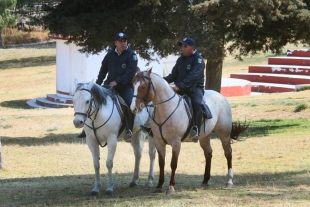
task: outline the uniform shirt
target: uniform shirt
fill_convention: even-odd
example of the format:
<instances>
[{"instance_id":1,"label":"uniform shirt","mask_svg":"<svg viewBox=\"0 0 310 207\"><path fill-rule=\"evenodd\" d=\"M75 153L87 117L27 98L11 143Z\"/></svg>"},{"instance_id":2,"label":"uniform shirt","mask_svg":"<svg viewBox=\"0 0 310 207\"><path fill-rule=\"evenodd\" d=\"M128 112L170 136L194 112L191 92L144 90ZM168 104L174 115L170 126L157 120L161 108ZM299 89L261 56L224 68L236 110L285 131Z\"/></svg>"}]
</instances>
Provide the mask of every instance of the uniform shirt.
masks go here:
<instances>
[{"instance_id":1,"label":"uniform shirt","mask_svg":"<svg viewBox=\"0 0 310 207\"><path fill-rule=\"evenodd\" d=\"M132 80L136 72L136 70L138 62L136 54L129 48L127 46L127 49L120 54L118 53L116 48L115 48L107 53L102 62L102 63L98 76L96 83L100 85L101 85L107 74L108 73L107 79L105 80L104 85L109 85L111 81L112 82L115 81L117 82L117 86L113 87L117 90L120 90L126 88L132 87Z\"/></svg>"},{"instance_id":2,"label":"uniform shirt","mask_svg":"<svg viewBox=\"0 0 310 207\"><path fill-rule=\"evenodd\" d=\"M205 64L203 59L201 55L196 51L189 57L183 56L183 55L178 58L170 74L164 78L168 83L170 83L174 82L175 85L179 87L180 90L186 93L194 92L196 87L200 88L204 88L204 74Z\"/></svg>"}]
</instances>

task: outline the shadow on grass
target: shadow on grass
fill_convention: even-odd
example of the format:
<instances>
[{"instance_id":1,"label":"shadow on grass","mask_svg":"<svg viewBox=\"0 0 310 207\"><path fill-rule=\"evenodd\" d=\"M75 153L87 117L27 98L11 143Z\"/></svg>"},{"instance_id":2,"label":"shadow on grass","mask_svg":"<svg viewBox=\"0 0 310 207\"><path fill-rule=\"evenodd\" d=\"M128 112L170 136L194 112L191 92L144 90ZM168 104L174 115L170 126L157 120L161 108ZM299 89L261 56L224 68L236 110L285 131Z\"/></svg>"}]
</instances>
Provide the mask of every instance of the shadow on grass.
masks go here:
<instances>
[{"instance_id":1,"label":"shadow on grass","mask_svg":"<svg viewBox=\"0 0 310 207\"><path fill-rule=\"evenodd\" d=\"M241 139L246 137L250 138L251 137L258 137L267 136L271 134L279 134L287 132L297 131L301 131L307 129L307 124L309 121L309 119L303 118L296 119L284 119L264 120L252 121L248 130L239 136ZM34 137L14 137L14 138L2 136L2 141L3 145L18 145L22 146L43 145L47 145L61 143L80 143L82 139L76 138L77 134L59 134L49 133L44 137L40 138ZM216 134L212 133L211 139L215 139L219 137ZM20 108L22 104L16 104L16 108ZM186 142L182 143L186 145Z\"/></svg>"},{"instance_id":2,"label":"shadow on grass","mask_svg":"<svg viewBox=\"0 0 310 207\"><path fill-rule=\"evenodd\" d=\"M23 68L27 67L44 66L55 65L56 63L56 56L38 56L40 57L23 58L11 60L0 61L0 70L2 70L14 68Z\"/></svg>"},{"instance_id":3,"label":"shadow on grass","mask_svg":"<svg viewBox=\"0 0 310 207\"><path fill-rule=\"evenodd\" d=\"M104 179L98 196L89 196L93 187L94 175L74 175L43 177L2 179L0 187L0 201L3 206L71 206L98 206L99 202L101 206L142 206L150 204L146 206L160 206L160 203L165 203L165 206L182 206L187 202L191 202L199 197L206 197L206 193L220 198L224 196L228 199L232 199L237 196L245 202L249 199L253 202L253 196L266 202L275 199L280 199L284 197L288 200L286 196L291 197L294 192L294 201L298 200L303 201L307 200L307 192L301 194L300 190L282 190L293 187L297 187L301 185L310 185L306 170L300 171L261 174L259 173L236 174L234 184L236 185L230 190L223 190L226 180L226 176L211 176L210 184L206 191L202 191L200 184L203 178L203 174L176 174L177 182L175 186L176 194L169 196L165 195L165 191L169 182L168 176L166 174L166 181L163 186L164 193L153 194L157 181L157 173L155 173L154 188L148 188L143 185L147 180L147 173L142 171L138 186L134 188L129 188L128 184L132 176L131 173L113 173L114 183L114 192L112 196L105 196L104 192L107 185L107 179L106 168L102 166L101 171ZM275 188L272 192L257 190L268 188ZM179 205L181 201L183 205ZM202 166L202 173L204 167Z\"/></svg>"},{"instance_id":4,"label":"shadow on grass","mask_svg":"<svg viewBox=\"0 0 310 207\"><path fill-rule=\"evenodd\" d=\"M85 139L83 139L77 138L77 134L58 134L50 133L44 137L40 138L34 137L26 137L28 136L22 137L16 137L12 138L12 137L3 136L1 137L2 145L10 145L29 146L40 146L51 145L59 143L81 143L81 142L85 143Z\"/></svg>"},{"instance_id":5,"label":"shadow on grass","mask_svg":"<svg viewBox=\"0 0 310 207\"><path fill-rule=\"evenodd\" d=\"M29 106L27 103L28 99L23 99L19 100L13 100L1 102L0 105L2 107L9 108L24 109L33 109L33 107Z\"/></svg>"}]
</instances>

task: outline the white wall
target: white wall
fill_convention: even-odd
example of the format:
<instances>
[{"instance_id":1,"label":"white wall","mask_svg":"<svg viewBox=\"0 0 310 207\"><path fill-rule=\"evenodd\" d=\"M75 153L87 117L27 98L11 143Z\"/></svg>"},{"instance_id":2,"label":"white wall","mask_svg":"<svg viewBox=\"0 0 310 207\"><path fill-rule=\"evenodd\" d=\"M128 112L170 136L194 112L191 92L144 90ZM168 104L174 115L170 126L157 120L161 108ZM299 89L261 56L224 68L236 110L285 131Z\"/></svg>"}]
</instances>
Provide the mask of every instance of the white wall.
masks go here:
<instances>
[{"instance_id":1,"label":"white wall","mask_svg":"<svg viewBox=\"0 0 310 207\"><path fill-rule=\"evenodd\" d=\"M56 86L57 96L68 98L74 94L75 86L74 82L75 78L79 80L79 82L88 82L96 79L103 59L106 54L106 51L100 53L96 55L88 55L78 52L79 47L74 44L65 44L65 40L60 40L56 39ZM152 67L152 71L162 76L168 75L176 61L177 57L175 56L169 56L166 58L158 58L157 56L158 61L150 62L147 67L147 63L149 62L143 59L138 55L138 65L142 71Z\"/></svg>"}]
</instances>

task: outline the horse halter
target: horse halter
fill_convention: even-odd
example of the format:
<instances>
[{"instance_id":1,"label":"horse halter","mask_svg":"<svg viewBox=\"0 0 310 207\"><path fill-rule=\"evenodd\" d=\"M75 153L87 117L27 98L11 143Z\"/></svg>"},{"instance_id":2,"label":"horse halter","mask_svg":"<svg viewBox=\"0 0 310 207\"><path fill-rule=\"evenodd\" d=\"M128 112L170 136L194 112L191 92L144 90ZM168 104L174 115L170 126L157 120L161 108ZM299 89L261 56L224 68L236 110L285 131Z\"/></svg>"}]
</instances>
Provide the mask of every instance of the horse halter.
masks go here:
<instances>
[{"instance_id":1,"label":"horse halter","mask_svg":"<svg viewBox=\"0 0 310 207\"><path fill-rule=\"evenodd\" d=\"M148 85L148 89L147 92L144 97L138 96L139 95L134 95L132 96L138 98L136 99L141 99L144 103L144 105L147 105L147 99L149 95L151 89L151 85L155 94L156 93L153 83L150 77L146 76L142 76L149 81Z\"/></svg>"},{"instance_id":2,"label":"horse halter","mask_svg":"<svg viewBox=\"0 0 310 207\"><path fill-rule=\"evenodd\" d=\"M91 95L91 99L89 107L86 113L82 112L76 112L75 111L74 116L78 115L82 115L88 118L89 117L93 114L90 114L92 109L93 99L92 93L89 89L83 88L78 91L81 91L83 90L89 92Z\"/></svg>"}]
</instances>

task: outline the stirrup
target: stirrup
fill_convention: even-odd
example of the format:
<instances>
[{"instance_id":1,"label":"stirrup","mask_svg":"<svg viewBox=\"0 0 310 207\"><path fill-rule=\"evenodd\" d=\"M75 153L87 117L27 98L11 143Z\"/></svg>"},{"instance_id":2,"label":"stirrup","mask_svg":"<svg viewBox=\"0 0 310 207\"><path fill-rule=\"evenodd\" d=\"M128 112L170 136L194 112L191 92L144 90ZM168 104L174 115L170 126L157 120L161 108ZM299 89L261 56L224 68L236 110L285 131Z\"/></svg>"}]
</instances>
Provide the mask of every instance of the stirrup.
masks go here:
<instances>
[{"instance_id":1,"label":"stirrup","mask_svg":"<svg viewBox=\"0 0 310 207\"><path fill-rule=\"evenodd\" d=\"M127 129L125 133L124 140L126 142L131 142L132 138L132 132L129 128L128 131Z\"/></svg>"},{"instance_id":2,"label":"stirrup","mask_svg":"<svg viewBox=\"0 0 310 207\"><path fill-rule=\"evenodd\" d=\"M190 132L190 136L189 136L192 140L193 142L197 142L199 140L198 136L199 138L198 127L197 126L193 126Z\"/></svg>"}]
</instances>

